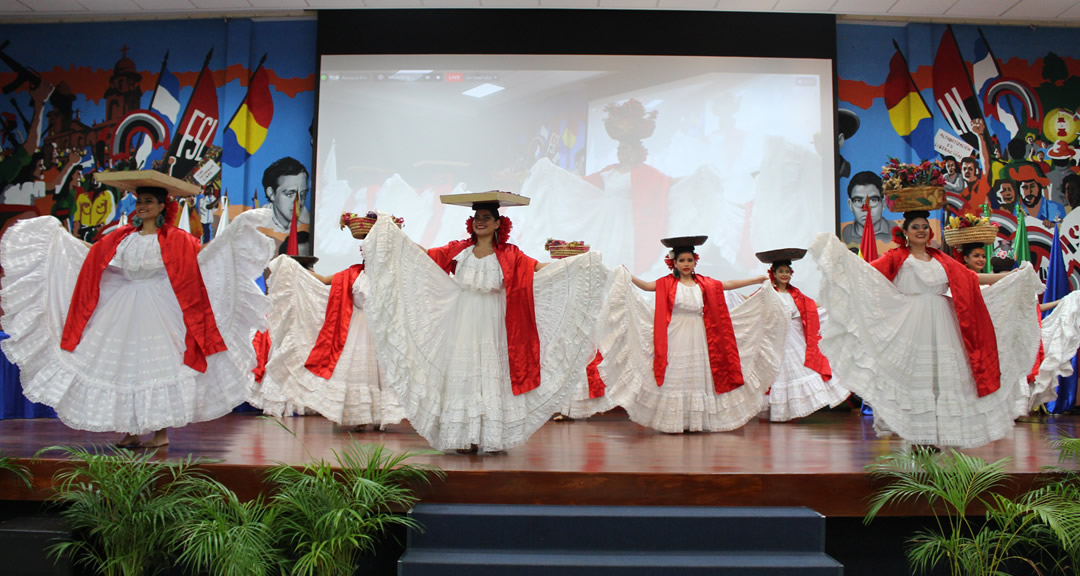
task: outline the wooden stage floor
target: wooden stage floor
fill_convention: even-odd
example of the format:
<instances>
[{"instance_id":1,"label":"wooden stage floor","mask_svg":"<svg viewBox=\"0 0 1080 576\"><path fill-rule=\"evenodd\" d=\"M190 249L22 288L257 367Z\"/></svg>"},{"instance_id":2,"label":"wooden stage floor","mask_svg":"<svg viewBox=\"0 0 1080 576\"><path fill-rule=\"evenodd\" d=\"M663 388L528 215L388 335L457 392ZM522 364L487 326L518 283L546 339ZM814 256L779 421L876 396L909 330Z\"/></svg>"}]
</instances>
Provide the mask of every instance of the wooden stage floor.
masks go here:
<instances>
[{"instance_id":1,"label":"wooden stage floor","mask_svg":"<svg viewBox=\"0 0 1080 576\"><path fill-rule=\"evenodd\" d=\"M854 412L825 412L788 424L754 421L738 431L719 433L661 434L634 424L620 411L582 421L548 422L524 445L504 453L483 455L442 454L417 458L447 470L447 478L421 493L426 501L451 502L624 505L717 505L808 506L828 516L862 516L872 484L862 469L876 457L906 446L900 439L876 439L871 419ZM261 471L276 462L299 464L313 457L332 459L332 451L348 441L348 431L316 415L284 419L298 439L272 421L247 414L233 414L220 419L171 431L171 445L164 456L175 458L190 454L213 461L206 467L245 498L262 489ZM1008 438L966 453L992 461L1007 457L1020 486L1029 484L1044 466L1057 465L1057 456L1047 439L1078 434L1080 416L1024 418ZM0 454L29 460L39 448L61 444L88 445L109 443L120 435L73 431L54 419L0 420ZM17 485L8 474L0 474L0 500L42 500L48 493L50 477L63 462L52 460L26 462L36 474L34 491ZM429 448L406 422L383 431L352 434L360 442L381 443L397 451ZM891 511L896 515L921 515L927 511L914 508Z\"/></svg>"}]
</instances>

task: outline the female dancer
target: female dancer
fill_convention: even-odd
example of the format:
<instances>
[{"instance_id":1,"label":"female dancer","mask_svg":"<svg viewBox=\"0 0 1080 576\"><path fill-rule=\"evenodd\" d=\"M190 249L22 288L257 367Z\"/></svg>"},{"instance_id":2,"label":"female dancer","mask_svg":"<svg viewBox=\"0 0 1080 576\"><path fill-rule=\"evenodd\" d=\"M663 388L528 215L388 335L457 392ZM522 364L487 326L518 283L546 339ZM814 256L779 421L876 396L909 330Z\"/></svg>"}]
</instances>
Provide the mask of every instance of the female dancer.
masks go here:
<instances>
[{"instance_id":1,"label":"female dancer","mask_svg":"<svg viewBox=\"0 0 1080 576\"><path fill-rule=\"evenodd\" d=\"M272 304L270 316L270 339L277 344L266 366L267 377L262 387L264 409L280 416L296 407L313 410L337 424L362 429L369 425L381 428L402 421L404 414L395 394L381 383L373 345L364 310L369 284L363 264L356 264L329 277L306 270L293 258L282 256L272 260L269 293Z\"/></svg>"},{"instance_id":2,"label":"female dancer","mask_svg":"<svg viewBox=\"0 0 1080 576\"><path fill-rule=\"evenodd\" d=\"M791 264L792 260L799 259L805 254L805 250L780 250L769 253L758 253L759 259L770 264L769 277L773 286L781 298L790 318L783 358L779 373L768 394L769 416L771 421L781 422L807 416L826 406L834 407L844 402L849 395L847 391L839 387L833 378L827 358L819 351L818 344L821 338L819 312L815 302L789 283L794 272Z\"/></svg>"},{"instance_id":3,"label":"female dancer","mask_svg":"<svg viewBox=\"0 0 1080 576\"><path fill-rule=\"evenodd\" d=\"M599 370L614 400L625 409L633 422L667 433L733 430L744 425L764 408L764 393L779 371L788 316L777 293L768 285L729 313L723 291L762 283L767 277L721 282L695 273L697 257L692 248L704 242L705 236L664 240L672 250L667 262L673 273L650 283L631 276L624 266L617 269L609 297L609 330L616 335L608 344ZM630 286L656 293L654 310Z\"/></svg>"},{"instance_id":4,"label":"female dancer","mask_svg":"<svg viewBox=\"0 0 1080 576\"><path fill-rule=\"evenodd\" d=\"M905 213L905 221L894 237L899 245L868 266L831 234L820 234L810 248L824 277L820 297L831 315L820 345L843 386L862 397L875 408L875 427L882 433L893 431L914 445L977 447L1004 437L1012 428L1015 411L1014 388L1034 364L1038 343L1034 315L1041 284L1029 265L1012 274L978 274L928 245L933 235L926 211ZM978 285L998 282L983 292Z\"/></svg>"},{"instance_id":5,"label":"female dancer","mask_svg":"<svg viewBox=\"0 0 1080 576\"><path fill-rule=\"evenodd\" d=\"M960 255L963 265L973 272L980 274L984 272L986 268L987 255L985 245L977 243L970 243L957 247L956 250Z\"/></svg>"},{"instance_id":6,"label":"female dancer","mask_svg":"<svg viewBox=\"0 0 1080 576\"><path fill-rule=\"evenodd\" d=\"M384 380L396 392L413 427L438 450L497 452L521 445L566 402L570 384L582 374L596 351L591 345L592 329L601 306L606 273L595 251L544 265L536 262L507 241L512 222L499 214L498 203L474 204L475 215L465 223L470 238L424 252L385 218L380 217L364 244L371 283L368 315Z\"/></svg>"},{"instance_id":7,"label":"female dancer","mask_svg":"<svg viewBox=\"0 0 1080 576\"><path fill-rule=\"evenodd\" d=\"M75 429L126 433L119 445L138 446L140 434L155 432L145 447L165 446L168 442L167 428L217 418L244 401L254 375L255 353L251 343L257 328L265 324L269 302L252 280L263 271L273 254L273 241L255 229L269 222L269 210L250 210L239 216L225 232L201 250L197 238L169 224L177 207L163 187L138 187L133 225L119 228L88 248L48 216L21 221L3 236L0 259L6 273L0 294L5 312L4 325L12 337L3 343L3 351L21 368L23 391L29 399L52 406L65 424Z\"/></svg>"}]
</instances>

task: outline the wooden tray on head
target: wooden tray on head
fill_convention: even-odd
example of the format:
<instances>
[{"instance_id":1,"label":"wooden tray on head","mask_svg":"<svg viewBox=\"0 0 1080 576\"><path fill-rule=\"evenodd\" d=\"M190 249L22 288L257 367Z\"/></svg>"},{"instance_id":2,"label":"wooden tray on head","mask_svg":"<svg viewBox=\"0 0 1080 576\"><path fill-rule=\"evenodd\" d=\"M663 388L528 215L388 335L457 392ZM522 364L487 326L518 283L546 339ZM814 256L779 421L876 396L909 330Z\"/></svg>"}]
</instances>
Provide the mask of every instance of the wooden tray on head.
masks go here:
<instances>
[{"instance_id":1,"label":"wooden tray on head","mask_svg":"<svg viewBox=\"0 0 1080 576\"><path fill-rule=\"evenodd\" d=\"M708 237L707 235L700 236L690 236L665 238L660 241L665 247L672 248L683 246L699 246L704 244Z\"/></svg>"},{"instance_id":2,"label":"wooden tray on head","mask_svg":"<svg viewBox=\"0 0 1080 576\"><path fill-rule=\"evenodd\" d=\"M444 204L457 205L471 208L475 203L498 203L499 207L522 206L530 205L530 198L508 192L494 190L486 192L440 195L440 201Z\"/></svg>"},{"instance_id":3,"label":"wooden tray on head","mask_svg":"<svg viewBox=\"0 0 1080 576\"><path fill-rule=\"evenodd\" d=\"M808 250L799 248L785 248L768 251L759 252L754 255L762 262L769 264L779 261L794 261L802 259Z\"/></svg>"},{"instance_id":4,"label":"wooden tray on head","mask_svg":"<svg viewBox=\"0 0 1080 576\"><path fill-rule=\"evenodd\" d=\"M177 197L195 196L202 193L202 188L197 185L176 178L154 170L140 170L138 171L124 171L98 172L94 173L95 180L99 183L122 190L130 190L134 192L138 187L147 186L153 186L166 188L172 196Z\"/></svg>"}]
</instances>

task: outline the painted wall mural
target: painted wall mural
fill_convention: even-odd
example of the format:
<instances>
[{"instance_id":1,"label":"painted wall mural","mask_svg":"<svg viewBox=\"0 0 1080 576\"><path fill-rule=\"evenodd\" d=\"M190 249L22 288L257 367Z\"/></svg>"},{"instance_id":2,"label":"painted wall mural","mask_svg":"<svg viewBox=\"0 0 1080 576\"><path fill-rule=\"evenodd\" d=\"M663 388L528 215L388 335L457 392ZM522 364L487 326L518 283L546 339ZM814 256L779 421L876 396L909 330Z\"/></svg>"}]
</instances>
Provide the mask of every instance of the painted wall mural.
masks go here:
<instances>
[{"instance_id":1,"label":"painted wall mural","mask_svg":"<svg viewBox=\"0 0 1080 576\"><path fill-rule=\"evenodd\" d=\"M1055 223L1060 221L1062 251L1072 287L1080 287L1080 212L1073 209L1080 204L1080 143L1080 48L1077 30L1055 28L950 26L935 24L880 25L842 24L838 26L838 88L840 136L840 215L842 239L857 248L868 216L881 250L891 247L889 231L902 214L891 212L883 199L881 169L892 158L915 165L927 160L942 163L947 207L932 214L937 227L945 216L987 212L1000 227L995 250L1010 251L1019 216L1024 219L1033 262L1046 275ZM869 203L869 217L863 209Z\"/></svg>"},{"instance_id":2,"label":"painted wall mural","mask_svg":"<svg viewBox=\"0 0 1080 576\"><path fill-rule=\"evenodd\" d=\"M223 215L270 202L277 207L272 235L284 240L299 195L301 229L309 224L307 192L312 154L315 71L315 22L311 20L260 22L243 19L99 23L7 25L0 37L0 134L4 154L0 164L0 233L16 219L51 214L82 239L92 242L125 221L134 206L134 197L95 183L92 173L104 170L158 169L202 186L205 194L185 201L179 223L207 242Z\"/></svg>"}]
</instances>

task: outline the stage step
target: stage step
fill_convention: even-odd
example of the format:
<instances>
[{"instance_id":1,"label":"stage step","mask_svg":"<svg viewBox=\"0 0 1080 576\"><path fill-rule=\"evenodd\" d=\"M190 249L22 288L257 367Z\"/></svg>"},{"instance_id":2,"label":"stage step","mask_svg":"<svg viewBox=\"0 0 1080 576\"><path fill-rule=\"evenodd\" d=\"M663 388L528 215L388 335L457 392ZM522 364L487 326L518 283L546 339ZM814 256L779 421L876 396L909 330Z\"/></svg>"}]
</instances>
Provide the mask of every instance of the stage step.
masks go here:
<instances>
[{"instance_id":1,"label":"stage step","mask_svg":"<svg viewBox=\"0 0 1080 576\"><path fill-rule=\"evenodd\" d=\"M0 521L0 558L3 558L3 567L0 573L27 576L67 576L75 573L69 560L65 558L57 561L46 556L45 549L57 541L70 538L70 532L59 517L44 516L21 516Z\"/></svg>"},{"instance_id":2,"label":"stage step","mask_svg":"<svg viewBox=\"0 0 1080 576\"><path fill-rule=\"evenodd\" d=\"M429 576L453 574L535 576L586 574L677 574L816 575L841 576L842 566L824 553L824 516L805 508L658 507L418 504L409 515L423 525L424 533L410 531L405 554L399 562L398 576Z\"/></svg>"}]
</instances>

